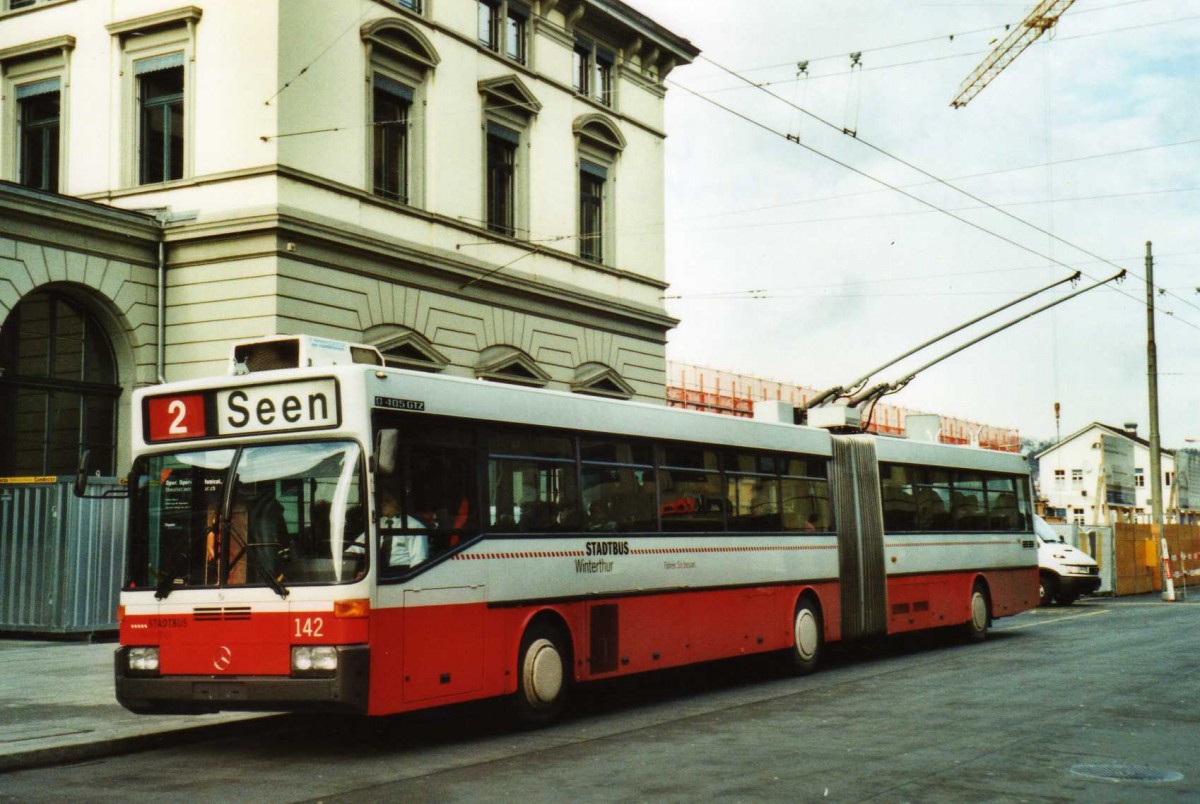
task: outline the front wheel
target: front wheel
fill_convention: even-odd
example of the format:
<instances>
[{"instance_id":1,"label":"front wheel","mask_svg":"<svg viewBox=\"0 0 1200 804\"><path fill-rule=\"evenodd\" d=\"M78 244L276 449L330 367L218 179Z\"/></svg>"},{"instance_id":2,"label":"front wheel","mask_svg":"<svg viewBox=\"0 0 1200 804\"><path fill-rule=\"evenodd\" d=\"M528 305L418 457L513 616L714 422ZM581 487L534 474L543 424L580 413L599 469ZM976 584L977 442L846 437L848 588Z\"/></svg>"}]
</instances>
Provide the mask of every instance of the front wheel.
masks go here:
<instances>
[{"instance_id":1,"label":"front wheel","mask_svg":"<svg viewBox=\"0 0 1200 804\"><path fill-rule=\"evenodd\" d=\"M793 644L790 654L792 668L795 673L805 675L812 673L819 664L823 643L822 625L819 613L809 600L805 599L798 604L793 622Z\"/></svg>"},{"instance_id":2,"label":"front wheel","mask_svg":"<svg viewBox=\"0 0 1200 804\"><path fill-rule=\"evenodd\" d=\"M985 588L981 583L976 583L973 588L969 603L969 609L970 617L964 627L965 636L969 642L982 642L985 638L990 622L990 607Z\"/></svg>"},{"instance_id":3,"label":"front wheel","mask_svg":"<svg viewBox=\"0 0 1200 804\"><path fill-rule=\"evenodd\" d=\"M569 653L565 646L566 642L558 630L545 623L535 623L526 632L522 640L517 665L517 690L515 696L515 714L521 724L530 728L546 725L557 718L566 704L570 670Z\"/></svg>"}]
</instances>

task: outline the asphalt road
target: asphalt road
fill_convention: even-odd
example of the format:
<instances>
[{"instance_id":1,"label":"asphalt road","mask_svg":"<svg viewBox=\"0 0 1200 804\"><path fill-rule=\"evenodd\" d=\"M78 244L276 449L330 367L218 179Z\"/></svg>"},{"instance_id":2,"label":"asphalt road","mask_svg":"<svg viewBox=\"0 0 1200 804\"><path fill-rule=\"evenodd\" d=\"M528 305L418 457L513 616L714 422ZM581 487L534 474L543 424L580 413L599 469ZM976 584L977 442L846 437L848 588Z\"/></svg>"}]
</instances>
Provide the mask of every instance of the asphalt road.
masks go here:
<instances>
[{"instance_id":1,"label":"asphalt road","mask_svg":"<svg viewBox=\"0 0 1200 804\"><path fill-rule=\"evenodd\" d=\"M284 717L276 731L0 776L0 801L241 801L694 801L1198 801L1200 795L1200 605L1142 600L1085 600L1069 608L1043 609L1000 622L982 645L965 645L943 634L830 651L823 669L809 678L791 678L769 660L733 661L584 688L563 723L534 733L512 730L498 707L478 705L373 721L312 717Z\"/></svg>"}]
</instances>

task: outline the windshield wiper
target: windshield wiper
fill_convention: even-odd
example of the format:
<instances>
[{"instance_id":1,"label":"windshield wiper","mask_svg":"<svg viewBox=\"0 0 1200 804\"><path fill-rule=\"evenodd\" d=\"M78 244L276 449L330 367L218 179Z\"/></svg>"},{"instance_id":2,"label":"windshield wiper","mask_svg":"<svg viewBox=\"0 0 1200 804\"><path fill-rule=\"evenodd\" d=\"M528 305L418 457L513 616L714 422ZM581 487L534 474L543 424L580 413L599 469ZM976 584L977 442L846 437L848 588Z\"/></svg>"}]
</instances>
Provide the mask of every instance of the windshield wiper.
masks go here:
<instances>
[{"instance_id":1,"label":"windshield wiper","mask_svg":"<svg viewBox=\"0 0 1200 804\"><path fill-rule=\"evenodd\" d=\"M289 590L285 587L281 581L269 573L264 573L263 577L270 588L283 599L287 598L289 594Z\"/></svg>"},{"instance_id":2,"label":"windshield wiper","mask_svg":"<svg viewBox=\"0 0 1200 804\"><path fill-rule=\"evenodd\" d=\"M264 567L252 551L253 544L249 544L244 547L238 557L232 561L231 565L243 557L269 587L284 600L288 597L289 591L278 578Z\"/></svg>"},{"instance_id":3,"label":"windshield wiper","mask_svg":"<svg viewBox=\"0 0 1200 804\"><path fill-rule=\"evenodd\" d=\"M176 574L171 571L164 572L160 571L156 571L160 577L158 584L155 587L155 600L162 600L166 599L175 587ZM175 563L172 567L178 564L178 557Z\"/></svg>"}]
</instances>

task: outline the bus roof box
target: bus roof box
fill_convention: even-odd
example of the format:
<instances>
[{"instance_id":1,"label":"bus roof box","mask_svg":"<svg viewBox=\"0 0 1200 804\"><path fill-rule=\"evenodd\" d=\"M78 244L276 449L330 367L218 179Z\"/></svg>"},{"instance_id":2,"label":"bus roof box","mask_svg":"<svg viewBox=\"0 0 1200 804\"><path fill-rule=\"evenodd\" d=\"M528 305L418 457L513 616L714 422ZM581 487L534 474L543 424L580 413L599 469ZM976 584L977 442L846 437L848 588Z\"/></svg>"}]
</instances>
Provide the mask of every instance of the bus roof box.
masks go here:
<instances>
[{"instance_id":1,"label":"bus roof box","mask_svg":"<svg viewBox=\"0 0 1200 804\"><path fill-rule=\"evenodd\" d=\"M763 400L754 402L753 407L753 419L760 421L791 424L795 423L795 409L792 403L775 400Z\"/></svg>"},{"instance_id":2,"label":"bus roof box","mask_svg":"<svg viewBox=\"0 0 1200 804\"><path fill-rule=\"evenodd\" d=\"M862 421L862 415L859 409L843 405L818 405L807 412L808 425L837 432L851 431L856 432L861 431Z\"/></svg>"},{"instance_id":3,"label":"bus roof box","mask_svg":"<svg viewBox=\"0 0 1200 804\"><path fill-rule=\"evenodd\" d=\"M907 439L929 443L939 443L941 428L941 416L934 414L908 414L905 418L905 430Z\"/></svg>"},{"instance_id":4,"label":"bus roof box","mask_svg":"<svg viewBox=\"0 0 1200 804\"><path fill-rule=\"evenodd\" d=\"M385 365L382 355L375 347L306 335L288 335L270 337L235 343L232 348L229 369L232 376L265 371L306 367L320 367L352 364Z\"/></svg>"}]
</instances>

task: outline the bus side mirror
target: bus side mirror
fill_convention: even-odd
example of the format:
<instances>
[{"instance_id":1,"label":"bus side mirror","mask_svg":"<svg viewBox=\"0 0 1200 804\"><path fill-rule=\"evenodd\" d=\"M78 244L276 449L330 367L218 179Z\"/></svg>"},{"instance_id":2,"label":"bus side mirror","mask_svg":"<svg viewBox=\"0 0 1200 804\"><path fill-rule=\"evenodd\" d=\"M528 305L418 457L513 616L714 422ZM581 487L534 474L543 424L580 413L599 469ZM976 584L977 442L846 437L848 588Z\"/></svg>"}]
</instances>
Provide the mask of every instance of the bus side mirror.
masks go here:
<instances>
[{"instance_id":1,"label":"bus side mirror","mask_svg":"<svg viewBox=\"0 0 1200 804\"><path fill-rule=\"evenodd\" d=\"M129 496L128 490L122 481L122 486L118 488L107 488L103 492L91 494L87 493L90 470L90 449L85 449L82 453L75 477L73 488L74 496L81 498L121 498Z\"/></svg>"},{"instance_id":2,"label":"bus side mirror","mask_svg":"<svg viewBox=\"0 0 1200 804\"><path fill-rule=\"evenodd\" d=\"M73 491L75 496L81 498L86 496L88 469L90 460L90 449L85 449L81 455L75 478Z\"/></svg>"},{"instance_id":3,"label":"bus side mirror","mask_svg":"<svg viewBox=\"0 0 1200 804\"><path fill-rule=\"evenodd\" d=\"M376 439L376 463L377 471L383 475L391 475L395 473L396 467L399 436L398 430L389 428L379 430Z\"/></svg>"}]
</instances>

